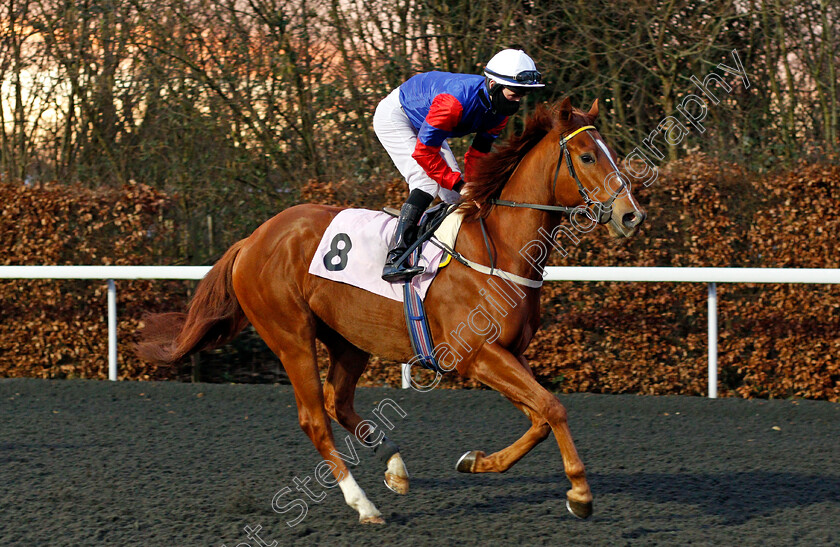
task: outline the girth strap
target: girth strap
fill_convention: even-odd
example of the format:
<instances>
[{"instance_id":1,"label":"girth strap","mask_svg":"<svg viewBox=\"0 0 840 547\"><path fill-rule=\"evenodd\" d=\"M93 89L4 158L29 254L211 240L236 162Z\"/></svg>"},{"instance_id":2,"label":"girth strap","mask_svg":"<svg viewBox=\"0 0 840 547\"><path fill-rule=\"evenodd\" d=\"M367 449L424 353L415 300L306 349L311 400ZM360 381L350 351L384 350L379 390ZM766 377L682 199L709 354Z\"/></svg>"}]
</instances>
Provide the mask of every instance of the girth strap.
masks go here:
<instances>
[{"instance_id":1,"label":"girth strap","mask_svg":"<svg viewBox=\"0 0 840 547\"><path fill-rule=\"evenodd\" d=\"M434 345L422 298L415 290L411 278L403 283L404 313L410 341L415 358L420 365L437 373L445 372L440 368L434 355ZM411 265L419 263L421 249L417 248L408 261Z\"/></svg>"}]
</instances>

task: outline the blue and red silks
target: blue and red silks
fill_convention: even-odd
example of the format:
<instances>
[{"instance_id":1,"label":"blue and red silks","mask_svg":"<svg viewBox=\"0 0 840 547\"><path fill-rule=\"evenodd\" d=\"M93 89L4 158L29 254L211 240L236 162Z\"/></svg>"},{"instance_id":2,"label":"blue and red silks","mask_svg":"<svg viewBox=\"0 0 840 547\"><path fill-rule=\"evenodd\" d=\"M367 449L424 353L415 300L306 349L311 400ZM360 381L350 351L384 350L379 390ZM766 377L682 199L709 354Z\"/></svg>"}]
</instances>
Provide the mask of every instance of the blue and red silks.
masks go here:
<instances>
[{"instance_id":1,"label":"blue and red silks","mask_svg":"<svg viewBox=\"0 0 840 547\"><path fill-rule=\"evenodd\" d=\"M498 137L509 118L491 112L491 103L487 93L484 77L479 75L458 74L435 71L416 75L401 85L399 96L403 110L418 133L417 143L412 156L431 178L443 188L450 189L461 180L460 174L452 170L440 155L441 146L447 138L476 134L471 146L465 156L465 177L470 180L475 160L489 152L493 141Z\"/></svg>"}]
</instances>

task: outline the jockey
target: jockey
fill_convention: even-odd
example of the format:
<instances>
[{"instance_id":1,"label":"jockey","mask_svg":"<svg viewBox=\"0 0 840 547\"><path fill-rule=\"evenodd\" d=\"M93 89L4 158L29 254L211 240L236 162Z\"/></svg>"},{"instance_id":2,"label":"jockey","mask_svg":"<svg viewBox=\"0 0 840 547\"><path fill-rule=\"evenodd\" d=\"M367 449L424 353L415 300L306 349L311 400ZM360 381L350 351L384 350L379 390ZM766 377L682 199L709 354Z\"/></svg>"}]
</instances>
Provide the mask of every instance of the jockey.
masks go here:
<instances>
[{"instance_id":1,"label":"jockey","mask_svg":"<svg viewBox=\"0 0 840 547\"><path fill-rule=\"evenodd\" d=\"M518 109L520 100L529 92L544 85L532 59L521 50L505 49L494 56L484 68L484 75L460 74L433 71L416 75L405 82L379 103L373 119L375 133L409 186L410 196L402 207L393 242L388 253L382 276L384 280L391 282L403 281L423 271L422 267L395 263L416 239L420 217L437 195L446 203L457 203L465 182L454 156L447 142L448 138L476 134L465 156L465 175L469 179L477 159L487 154L509 119Z\"/></svg>"}]
</instances>

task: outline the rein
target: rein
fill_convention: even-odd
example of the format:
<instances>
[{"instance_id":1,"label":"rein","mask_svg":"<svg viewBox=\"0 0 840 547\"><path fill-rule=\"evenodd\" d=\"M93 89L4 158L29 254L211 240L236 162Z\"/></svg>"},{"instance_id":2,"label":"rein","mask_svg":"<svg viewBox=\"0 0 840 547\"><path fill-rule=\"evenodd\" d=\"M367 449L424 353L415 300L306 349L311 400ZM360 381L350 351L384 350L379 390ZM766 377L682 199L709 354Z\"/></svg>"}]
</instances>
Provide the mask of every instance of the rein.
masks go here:
<instances>
[{"instance_id":1,"label":"rein","mask_svg":"<svg viewBox=\"0 0 840 547\"><path fill-rule=\"evenodd\" d=\"M499 199L490 199L486 201L491 204L517 208L525 208L551 212L565 213L571 217L575 214L583 211L589 219L595 221L599 224L605 224L610 221L612 213L612 205L614 201L624 188L623 180L619 188L608 200L603 202L591 199L582 184L574 168L567 144L572 138L582 132L596 128L590 125L579 128L559 141L561 150L559 154L552 185L552 197L556 192L556 185L562 163L565 158L569 173L576 183L580 194L584 202L584 206L569 207L517 202ZM598 212L597 219L590 215L588 206L595 206Z\"/></svg>"},{"instance_id":2,"label":"rein","mask_svg":"<svg viewBox=\"0 0 840 547\"><path fill-rule=\"evenodd\" d=\"M560 140L561 151L558 158L552 185L552 195L556 194L556 185L564 157L571 177L575 180L584 205L573 207L514 202L509 200L489 199L486 203L510 207L534 209L549 212L563 212L571 216L583 211L589 219L596 221L600 224L605 224L610 221L613 202L625 187L623 180L620 187L608 200L603 202L591 199L582 184L574 168L567 143L578 134L596 128L590 125L579 128ZM486 249L490 262L490 268L481 264L470 260L438 240L433 235L431 239L432 243L448 252L455 260L472 269L488 275L497 276L531 288L538 288L542 286L542 280L535 280L519 276L496 268L495 261L489 236L484 225L484 219L480 217L479 222ZM437 222L432 228L422 234L418 239L402 256L405 257L426 239L426 235L434 231L441 222ZM595 206L599 210L597 219L590 215L588 206ZM455 209L451 207L450 212Z\"/></svg>"},{"instance_id":3,"label":"rein","mask_svg":"<svg viewBox=\"0 0 840 547\"><path fill-rule=\"evenodd\" d=\"M544 211L552 213L559 212L572 216L582 211L588 218L601 224L605 224L610 221L612 213L612 203L625 187L623 180L619 188L608 200L603 202L591 199L575 171L567 144L572 138L582 132L597 129L590 125L579 128L560 140L561 151L558 158L552 185L552 196L556 195L556 185L564 158L568 168L570 176L575 180L580 195L584 202L583 206L570 207L558 205L549 205L517 202L499 199L489 199L486 203L516 208L526 208ZM542 280L535 280L499 270L495 266L495 260L483 218L479 217L479 221L487 253L491 263L490 267L471 261L453 249L441 244L433 238L433 242L445 250L457 261L479 272L512 280L518 284L533 288L539 288L542 284ZM598 208L598 217L594 219L589 210L590 205Z\"/></svg>"}]
</instances>

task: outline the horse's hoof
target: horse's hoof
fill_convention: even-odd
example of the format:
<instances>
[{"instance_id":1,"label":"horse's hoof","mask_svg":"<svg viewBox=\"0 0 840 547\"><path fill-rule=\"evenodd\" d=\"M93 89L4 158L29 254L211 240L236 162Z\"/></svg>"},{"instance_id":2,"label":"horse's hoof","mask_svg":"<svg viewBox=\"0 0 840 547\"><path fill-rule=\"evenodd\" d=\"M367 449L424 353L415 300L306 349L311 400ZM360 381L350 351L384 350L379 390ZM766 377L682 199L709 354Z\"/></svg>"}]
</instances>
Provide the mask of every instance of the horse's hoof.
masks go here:
<instances>
[{"instance_id":1,"label":"horse's hoof","mask_svg":"<svg viewBox=\"0 0 840 547\"><path fill-rule=\"evenodd\" d=\"M590 517L593 511L593 507L592 502L579 502L567 499L566 506L570 513L574 516L580 519L586 519Z\"/></svg>"},{"instance_id":2,"label":"horse's hoof","mask_svg":"<svg viewBox=\"0 0 840 547\"><path fill-rule=\"evenodd\" d=\"M377 515L378 516L372 516L360 519L360 524L375 524L384 525L385 523L384 519Z\"/></svg>"},{"instance_id":3,"label":"horse's hoof","mask_svg":"<svg viewBox=\"0 0 840 547\"><path fill-rule=\"evenodd\" d=\"M386 472L384 483L390 490L398 494L403 495L407 494L409 491L409 479L390 473Z\"/></svg>"},{"instance_id":4,"label":"horse's hoof","mask_svg":"<svg viewBox=\"0 0 840 547\"><path fill-rule=\"evenodd\" d=\"M473 473L476 462L479 455L483 455L483 453L476 451L469 451L462 455L456 464L456 471L464 473Z\"/></svg>"}]
</instances>

